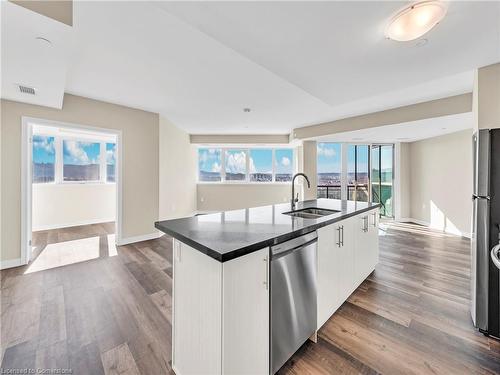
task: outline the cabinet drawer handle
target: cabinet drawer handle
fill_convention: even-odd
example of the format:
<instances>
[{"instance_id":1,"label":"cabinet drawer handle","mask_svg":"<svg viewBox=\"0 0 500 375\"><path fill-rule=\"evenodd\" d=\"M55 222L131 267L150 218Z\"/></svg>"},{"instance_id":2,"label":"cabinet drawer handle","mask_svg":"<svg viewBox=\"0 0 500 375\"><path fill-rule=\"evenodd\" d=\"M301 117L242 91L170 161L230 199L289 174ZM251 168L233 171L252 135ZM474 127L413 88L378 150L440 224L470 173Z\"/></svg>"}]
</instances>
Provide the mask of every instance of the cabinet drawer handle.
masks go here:
<instances>
[{"instance_id":1,"label":"cabinet drawer handle","mask_svg":"<svg viewBox=\"0 0 500 375\"><path fill-rule=\"evenodd\" d=\"M344 227L342 224L341 229L342 234L342 238L341 242L343 248L344 245ZM340 241L340 238L339 239Z\"/></svg>"},{"instance_id":2,"label":"cabinet drawer handle","mask_svg":"<svg viewBox=\"0 0 500 375\"><path fill-rule=\"evenodd\" d=\"M368 215L362 218L363 222L363 226L362 231L364 232L368 232Z\"/></svg>"},{"instance_id":3,"label":"cabinet drawer handle","mask_svg":"<svg viewBox=\"0 0 500 375\"><path fill-rule=\"evenodd\" d=\"M264 284L267 291L269 288L269 272L268 261L268 257L267 257L263 259L265 263L265 279Z\"/></svg>"},{"instance_id":4,"label":"cabinet drawer handle","mask_svg":"<svg viewBox=\"0 0 500 375\"><path fill-rule=\"evenodd\" d=\"M376 227L377 225L377 212L374 212L373 215L373 227Z\"/></svg>"},{"instance_id":5,"label":"cabinet drawer handle","mask_svg":"<svg viewBox=\"0 0 500 375\"><path fill-rule=\"evenodd\" d=\"M341 237L341 226L338 226L337 230L338 232L338 242L336 242L336 245L340 248L342 244Z\"/></svg>"}]
</instances>

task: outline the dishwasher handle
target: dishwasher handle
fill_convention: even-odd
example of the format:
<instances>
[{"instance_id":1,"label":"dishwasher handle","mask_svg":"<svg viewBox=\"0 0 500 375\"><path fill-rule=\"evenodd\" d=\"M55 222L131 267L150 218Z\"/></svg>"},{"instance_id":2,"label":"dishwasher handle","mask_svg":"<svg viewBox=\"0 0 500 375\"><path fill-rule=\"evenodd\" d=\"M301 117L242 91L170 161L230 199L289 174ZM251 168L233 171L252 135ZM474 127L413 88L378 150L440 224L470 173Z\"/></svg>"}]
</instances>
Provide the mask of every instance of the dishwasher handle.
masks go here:
<instances>
[{"instance_id":1,"label":"dishwasher handle","mask_svg":"<svg viewBox=\"0 0 500 375\"><path fill-rule=\"evenodd\" d=\"M273 257L306 245L312 242L317 241L317 235L316 231L311 232L293 239L271 247L271 256Z\"/></svg>"}]
</instances>

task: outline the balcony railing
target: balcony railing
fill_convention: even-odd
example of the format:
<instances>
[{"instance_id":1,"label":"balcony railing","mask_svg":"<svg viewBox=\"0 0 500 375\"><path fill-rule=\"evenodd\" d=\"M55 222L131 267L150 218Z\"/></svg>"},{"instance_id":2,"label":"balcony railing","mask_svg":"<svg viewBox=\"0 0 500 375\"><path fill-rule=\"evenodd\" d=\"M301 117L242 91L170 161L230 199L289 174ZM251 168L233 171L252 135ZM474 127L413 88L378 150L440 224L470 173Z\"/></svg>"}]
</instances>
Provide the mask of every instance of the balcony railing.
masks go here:
<instances>
[{"instance_id":1,"label":"balcony railing","mask_svg":"<svg viewBox=\"0 0 500 375\"><path fill-rule=\"evenodd\" d=\"M341 199L341 186L340 184L338 185L318 185L317 188L317 197L320 198L337 199Z\"/></svg>"},{"instance_id":2,"label":"balcony railing","mask_svg":"<svg viewBox=\"0 0 500 375\"><path fill-rule=\"evenodd\" d=\"M363 201L365 202L369 201L369 184L360 184L356 185L352 184L347 185L348 199L351 200ZM341 185L340 184L336 185L317 185L317 197L320 198L337 199L341 199ZM372 191L373 197L372 195L373 202L380 202L382 207L381 208L381 216L392 216L392 207L386 205L390 202L391 197L384 194L382 202L378 196L377 189L373 189Z\"/></svg>"},{"instance_id":3,"label":"balcony railing","mask_svg":"<svg viewBox=\"0 0 500 375\"><path fill-rule=\"evenodd\" d=\"M369 197L368 184L358 185L350 184L347 186L348 192L348 200L368 201ZM341 199L341 185L340 184L336 185L317 185L317 194L318 198Z\"/></svg>"}]
</instances>

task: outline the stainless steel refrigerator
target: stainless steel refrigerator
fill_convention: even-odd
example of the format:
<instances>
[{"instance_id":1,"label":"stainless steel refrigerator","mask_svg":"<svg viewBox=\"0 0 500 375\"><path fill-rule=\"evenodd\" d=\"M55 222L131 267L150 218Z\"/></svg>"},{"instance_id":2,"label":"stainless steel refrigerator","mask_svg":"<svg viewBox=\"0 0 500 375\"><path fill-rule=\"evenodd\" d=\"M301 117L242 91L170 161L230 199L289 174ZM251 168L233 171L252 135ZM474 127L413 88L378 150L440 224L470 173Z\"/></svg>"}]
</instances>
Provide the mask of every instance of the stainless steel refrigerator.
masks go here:
<instances>
[{"instance_id":1,"label":"stainless steel refrigerator","mask_svg":"<svg viewBox=\"0 0 500 375\"><path fill-rule=\"evenodd\" d=\"M471 315L475 327L485 334L496 337L500 337L500 283L499 270L491 255L492 248L499 244L500 237L500 129L493 130L481 129L473 135L473 211L471 246Z\"/></svg>"}]
</instances>

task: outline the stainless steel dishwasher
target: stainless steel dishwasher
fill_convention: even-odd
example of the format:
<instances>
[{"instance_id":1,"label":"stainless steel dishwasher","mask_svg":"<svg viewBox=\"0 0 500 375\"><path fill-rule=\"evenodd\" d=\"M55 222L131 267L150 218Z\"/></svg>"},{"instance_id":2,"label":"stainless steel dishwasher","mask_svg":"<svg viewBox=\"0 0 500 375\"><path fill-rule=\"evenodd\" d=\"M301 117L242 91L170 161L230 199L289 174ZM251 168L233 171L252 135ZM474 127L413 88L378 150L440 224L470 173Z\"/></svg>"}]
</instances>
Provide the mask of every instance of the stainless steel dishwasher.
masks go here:
<instances>
[{"instance_id":1,"label":"stainless steel dishwasher","mask_svg":"<svg viewBox=\"0 0 500 375\"><path fill-rule=\"evenodd\" d=\"M317 321L317 283L316 279L317 257L317 232L312 232L305 235L271 247L270 278L271 283L270 304L270 322L271 374L277 372L302 344L316 331Z\"/></svg>"}]
</instances>

